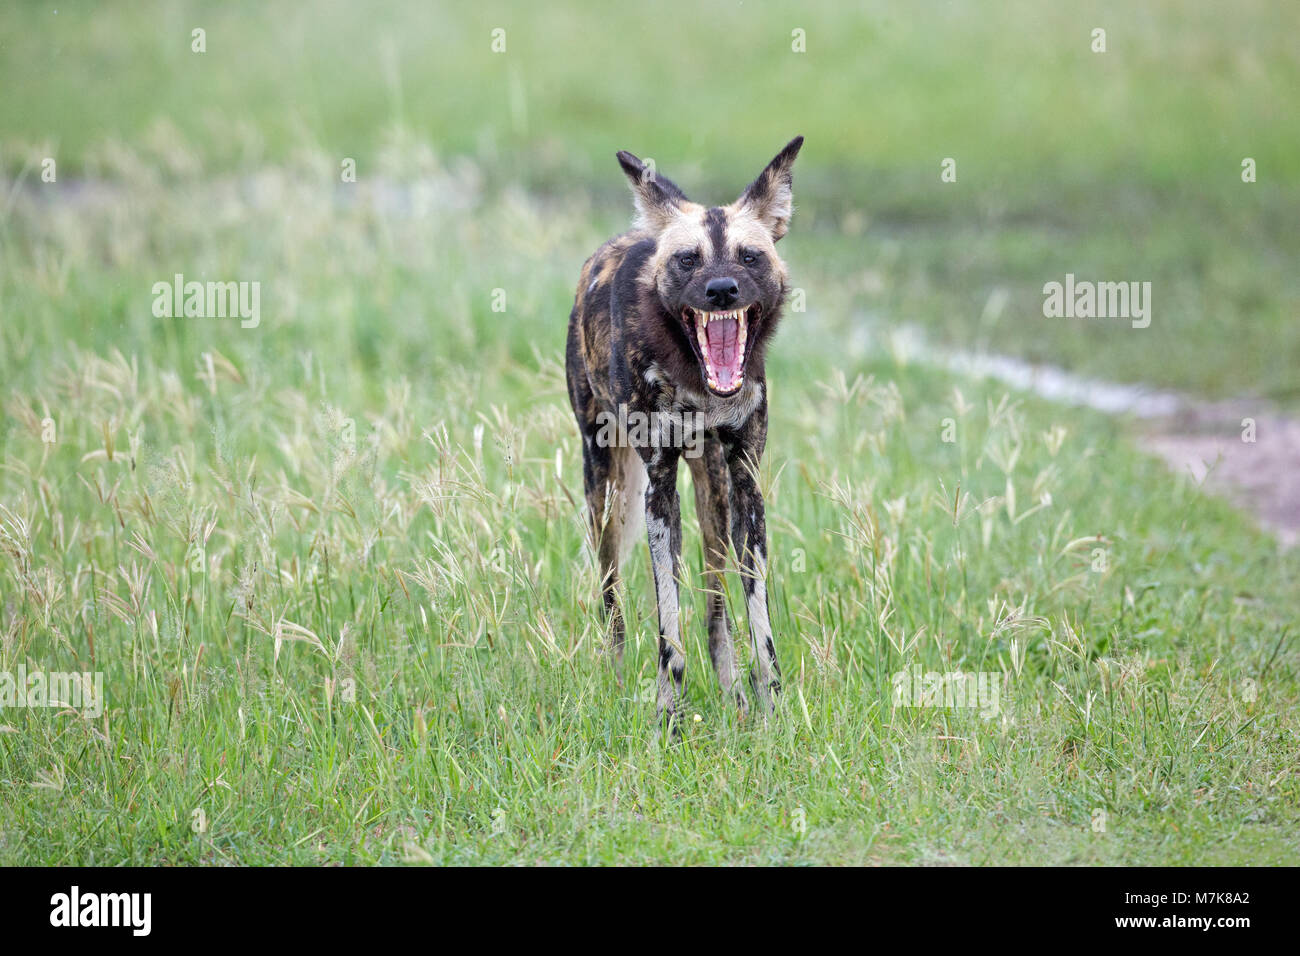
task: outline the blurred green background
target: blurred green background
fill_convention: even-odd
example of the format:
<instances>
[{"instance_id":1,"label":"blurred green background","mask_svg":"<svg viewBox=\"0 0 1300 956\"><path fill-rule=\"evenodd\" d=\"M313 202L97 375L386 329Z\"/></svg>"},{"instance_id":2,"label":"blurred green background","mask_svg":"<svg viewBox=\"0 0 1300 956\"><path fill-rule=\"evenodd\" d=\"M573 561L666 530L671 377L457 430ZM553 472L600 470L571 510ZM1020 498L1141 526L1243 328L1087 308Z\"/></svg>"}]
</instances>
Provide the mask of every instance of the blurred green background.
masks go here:
<instances>
[{"instance_id":1,"label":"blurred green background","mask_svg":"<svg viewBox=\"0 0 1300 956\"><path fill-rule=\"evenodd\" d=\"M114 144L154 151L174 175L238 176L310 155L354 157L362 180L374 173L395 133L429 143L441 163L470 159L489 191L520 187L567 202L590 197L599 228L615 229L627 218L626 190L611 154L622 147L652 158L693 195L726 201L797 131L808 139L797 173L796 282L842 335L873 335L899 324L916 324L949 345L1010 353L1106 378L1173 386L1208 395L1255 394L1294 403L1300 395L1294 368L1300 357L1300 141L1294 98L1300 86L1300 5L1249 1L1237 3L649 3L618 5L496 3L8 3L0 14L0 140L9 177L34 176L40 156L54 155L63 180L120 175ZM1041 286L1069 272L1082 279L1152 281L1154 322L1142 331L1115 320L1044 319ZM957 183L940 182L940 162L957 160ZM1257 162L1257 183L1240 180L1245 156ZM206 54L190 51L194 28L206 30ZM1106 30L1106 53L1092 52L1094 27ZM568 249L574 271L590 249ZM497 28L504 30L505 51L492 50Z\"/></svg>"}]
</instances>

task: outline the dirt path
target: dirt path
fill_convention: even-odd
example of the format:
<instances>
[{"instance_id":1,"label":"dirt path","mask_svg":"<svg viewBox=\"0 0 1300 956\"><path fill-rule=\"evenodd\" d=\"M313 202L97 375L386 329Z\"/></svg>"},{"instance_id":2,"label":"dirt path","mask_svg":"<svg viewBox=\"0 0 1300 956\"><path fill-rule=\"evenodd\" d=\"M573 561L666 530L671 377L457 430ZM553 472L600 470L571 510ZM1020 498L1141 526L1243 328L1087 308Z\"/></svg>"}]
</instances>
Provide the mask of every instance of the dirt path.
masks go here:
<instances>
[{"instance_id":1,"label":"dirt path","mask_svg":"<svg viewBox=\"0 0 1300 956\"><path fill-rule=\"evenodd\" d=\"M1261 412L1259 403L1236 402L1188 403L1172 416L1146 423L1141 432L1145 445L1165 459L1176 471L1189 473L1207 489L1228 498L1257 516L1262 526L1274 532L1284 547L1294 547L1300 539L1300 421L1269 411Z\"/></svg>"},{"instance_id":2,"label":"dirt path","mask_svg":"<svg viewBox=\"0 0 1300 956\"><path fill-rule=\"evenodd\" d=\"M897 355L976 377L989 378L1057 402L1083 406L1133 419L1140 446L1162 457L1175 472L1189 475L1212 493L1225 497L1250 513L1288 549L1300 542L1300 419L1289 417L1259 400L1207 401L1168 391L1082 378L1056 367L1028 363L1011 357L946 350L929 344L921 333L909 327L888 334L887 349Z\"/></svg>"}]
</instances>

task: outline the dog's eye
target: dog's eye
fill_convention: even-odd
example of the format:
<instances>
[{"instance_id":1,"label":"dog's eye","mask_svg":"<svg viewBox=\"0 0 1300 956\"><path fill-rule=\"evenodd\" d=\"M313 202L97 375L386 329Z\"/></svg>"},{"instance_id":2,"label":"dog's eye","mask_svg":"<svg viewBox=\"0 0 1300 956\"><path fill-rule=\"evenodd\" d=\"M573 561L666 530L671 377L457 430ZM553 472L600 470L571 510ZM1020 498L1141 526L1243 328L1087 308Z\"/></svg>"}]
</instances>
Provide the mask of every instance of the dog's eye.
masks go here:
<instances>
[{"instance_id":1,"label":"dog's eye","mask_svg":"<svg viewBox=\"0 0 1300 956\"><path fill-rule=\"evenodd\" d=\"M683 254L678 257L678 264L684 269L689 270L694 268L696 263L696 257L692 254Z\"/></svg>"},{"instance_id":2,"label":"dog's eye","mask_svg":"<svg viewBox=\"0 0 1300 956\"><path fill-rule=\"evenodd\" d=\"M743 250L741 255L743 263L747 265L754 265L758 260L758 254L749 250Z\"/></svg>"}]
</instances>

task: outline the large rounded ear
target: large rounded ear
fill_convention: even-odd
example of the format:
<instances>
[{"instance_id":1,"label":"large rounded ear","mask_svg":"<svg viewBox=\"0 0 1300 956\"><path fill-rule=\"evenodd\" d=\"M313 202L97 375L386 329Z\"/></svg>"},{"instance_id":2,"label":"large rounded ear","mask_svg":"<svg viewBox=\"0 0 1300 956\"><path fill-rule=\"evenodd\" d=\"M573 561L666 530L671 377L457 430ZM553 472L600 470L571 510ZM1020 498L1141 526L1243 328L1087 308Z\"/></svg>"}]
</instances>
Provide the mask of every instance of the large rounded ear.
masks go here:
<instances>
[{"instance_id":1,"label":"large rounded ear","mask_svg":"<svg viewBox=\"0 0 1300 956\"><path fill-rule=\"evenodd\" d=\"M792 167L804 140L802 135L792 139L743 193L737 203L737 207L760 221L770 232L774 241L778 240L786 233L793 210L792 177Z\"/></svg>"},{"instance_id":2,"label":"large rounded ear","mask_svg":"<svg viewBox=\"0 0 1300 956\"><path fill-rule=\"evenodd\" d=\"M617 157L622 168L630 181L637 211L637 226L655 232L660 232L688 199L671 180L657 174L653 160L644 162L628 151L618 151Z\"/></svg>"}]
</instances>

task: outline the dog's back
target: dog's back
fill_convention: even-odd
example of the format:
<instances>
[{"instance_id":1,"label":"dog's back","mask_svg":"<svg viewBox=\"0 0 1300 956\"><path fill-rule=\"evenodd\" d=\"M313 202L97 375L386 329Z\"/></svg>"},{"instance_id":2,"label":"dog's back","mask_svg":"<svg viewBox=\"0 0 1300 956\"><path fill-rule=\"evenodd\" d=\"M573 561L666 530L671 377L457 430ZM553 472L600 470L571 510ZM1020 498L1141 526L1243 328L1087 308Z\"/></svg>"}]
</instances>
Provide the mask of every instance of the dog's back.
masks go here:
<instances>
[{"instance_id":1,"label":"dog's back","mask_svg":"<svg viewBox=\"0 0 1300 956\"><path fill-rule=\"evenodd\" d=\"M631 231L605 242L583 265L571 315L566 353L566 376L571 405L584 423L597 421L601 415L616 415L615 388L611 375L617 350L613 346L616 337L612 323L613 312L612 291L621 269L629 260L629 251L651 240L646 233ZM589 510L598 506L601 522L609 525L613 566L616 573L644 530L644 496L647 480L645 465L630 444L612 446L608 482L598 501L589 500ZM627 270L634 283L639 256L633 256ZM588 444L598 441L598 434L583 435ZM584 448L584 460L591 459L592 449Z\"/></svg>"},{"instance_id":2,"label":"dog's back","mask_svg":"<svg viewBox=\"0 0 1300 956\"><path fill-rule=\"evenodd\" d=\"M593 400L600 404L589 411L612 410L615 403L611 377L611 361L614 354L613 291L622 271L622 282L635 285L638 266L642 265L654 238L646 233L634 229L607 241L584 263L575 296L575 304L570 318L566 365L570 398L575 411L587 410L587 402ZM633 288L624 288L624 296L632 294Z\"/></svg>"}]
</instances>

